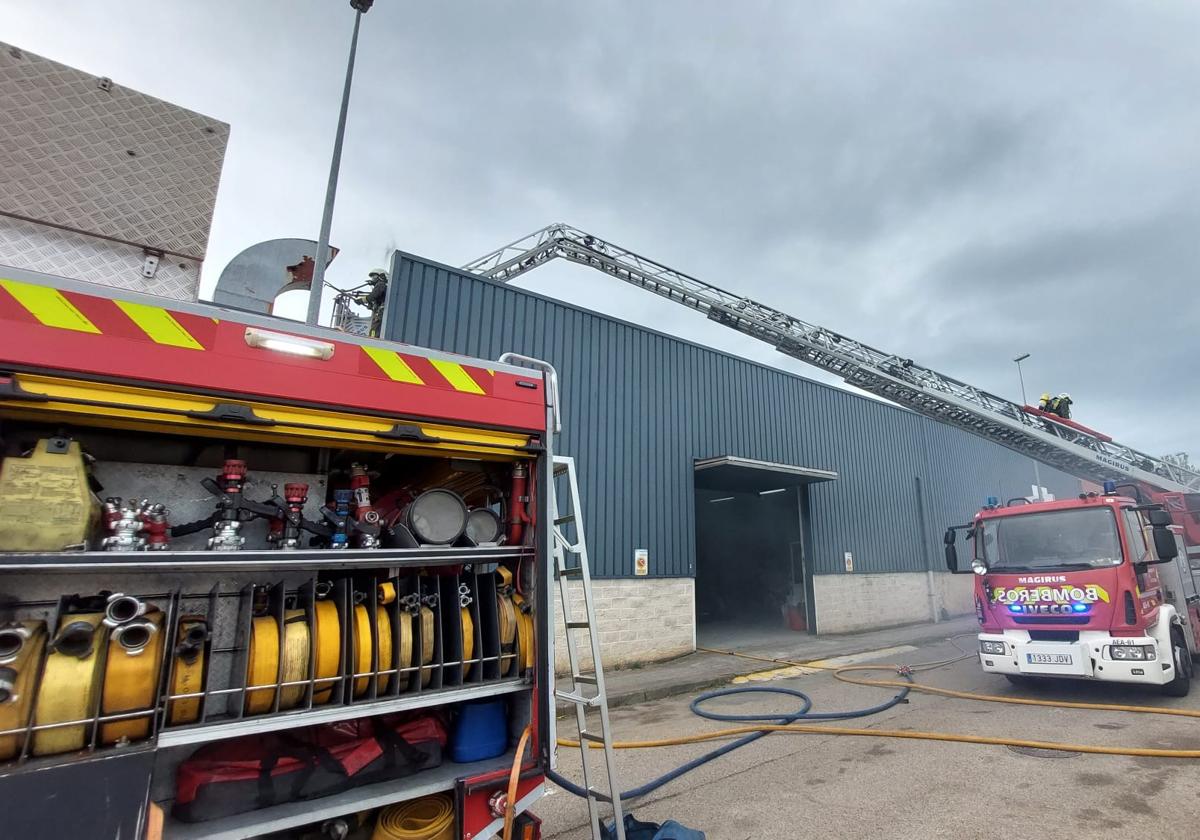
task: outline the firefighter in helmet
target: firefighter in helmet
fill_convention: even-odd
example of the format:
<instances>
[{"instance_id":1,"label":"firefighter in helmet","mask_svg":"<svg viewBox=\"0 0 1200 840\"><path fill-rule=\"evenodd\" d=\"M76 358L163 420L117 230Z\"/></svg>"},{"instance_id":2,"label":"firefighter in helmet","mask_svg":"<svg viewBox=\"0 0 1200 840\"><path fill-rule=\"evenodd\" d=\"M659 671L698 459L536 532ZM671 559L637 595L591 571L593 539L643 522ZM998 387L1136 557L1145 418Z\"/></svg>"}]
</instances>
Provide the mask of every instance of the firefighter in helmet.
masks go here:
<instances>
[{"instance_id":1,"label":"firefighter in helmet","mask_svg":"<svg viewBox=\"0 0 1200 840\"><path fill-rule=\"evenodd\" d=\"M1038 408L1044 412L1049 412L1052 398L1050 393L1047 392L1042 394L1039 400Z\"/></svg>"},{"instance_id":2,"label":"firefighter in helmet","mask_svg":"<svg viewBox=\"0 0 1200 840\"><path fill-rule=\"evenodd\" d=\"M1070 408L1072 400L1069 394L1064 392L1053 398L1049 404L1049 411L1065 419L1070 419Z\"/></svg>"}]
</instances>

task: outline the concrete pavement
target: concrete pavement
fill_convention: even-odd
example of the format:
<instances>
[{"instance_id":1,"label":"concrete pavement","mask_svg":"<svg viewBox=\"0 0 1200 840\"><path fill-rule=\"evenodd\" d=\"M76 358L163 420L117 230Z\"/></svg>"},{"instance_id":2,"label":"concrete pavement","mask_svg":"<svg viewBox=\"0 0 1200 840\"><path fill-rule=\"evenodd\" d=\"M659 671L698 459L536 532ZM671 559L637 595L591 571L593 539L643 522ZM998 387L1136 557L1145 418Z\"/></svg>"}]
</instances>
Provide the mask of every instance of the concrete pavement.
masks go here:
<instances>
[{"instance_id":1,"label":"concrete pavement","mask_svg":"<svg viewBox=\"0 0 1200 840\"><path fill-rule=\"evenodd\" d=\"M1192 840L1200 804L1200 761L1021 750L1010 747L861 737L774 734L707 764L630 805L635 816L659 822L671 818L706 832L710 840L776 838L873 838L912 840L1064 836L1124 840L1132 835ZM861 728L939 731L1086 744L1200 749L1196 719L1116 712L1020 706L962 700L914 693L908 703L868 718L837 724ZM729 726L690 714L687 696L621 707L612 714L617 739L664 738ZM1200 709L1200 679L1189 698L1163 699L1155 689L1063 681L1032 693L1042 699ZM893 690L844 684L821 672L767 684L797 689L812 696L815 711L861 708L885 700ZM617 752L623 789L637 786L717 746L712 743ZM970 660L917 675L921 682L967 691L1021 697L1031 694L981 670ZM586 809L583 801L556 789L534 808L545 822L545 836L559 840L586 840ZM776 714L794 709L795 699L759 694L716 700L709 707L721 712ZM944 642L927 642L899 658L909 663L953 658L957 649ZM579 781L579 751L561 748L559 770Z\"/></svg>"},{"instance_id":2,"label":"concrete pavement","mask_svg":"<svg viewBox=\"0 0 1200 840\"><path fill-rule=\"evenodd\" d=\"M974 616L965 616L934 624L912 625L858 634L814 636L787 631L744 633L716 633L701 635L700 646L727 649L768 659L806 661L853 654L900 645L917 644L962 633L973 633L977 625ZM771 668L772 664L726 655L699 652L666 662L657 663L640 668L606 671L605 678L610 709L681 694L692 694L727 683L735 677Z\"/></svg>"}]
</instances>

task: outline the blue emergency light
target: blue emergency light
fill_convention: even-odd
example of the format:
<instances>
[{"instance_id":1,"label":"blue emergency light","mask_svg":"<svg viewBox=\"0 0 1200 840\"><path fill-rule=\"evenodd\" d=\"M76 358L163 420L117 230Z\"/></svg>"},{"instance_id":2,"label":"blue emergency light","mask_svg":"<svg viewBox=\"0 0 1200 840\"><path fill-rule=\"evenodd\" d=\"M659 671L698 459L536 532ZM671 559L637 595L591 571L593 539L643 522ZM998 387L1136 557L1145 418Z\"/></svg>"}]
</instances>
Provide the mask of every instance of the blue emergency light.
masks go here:
<instances>
[{"instance_id":1,"label":"blue emergency light","mask_svg":"<svg viewBox=\"0 0 1200 840\"><path fill-rule=\"evenodd\" d=\"M985 508L989 509L993 509L999 506L999 501L998 497L992 496L988 496L985 501Z\"/></svg>"},{"instance_id":2,"label":"blue emergency light","mask_svg":"<svg viewBox=\"0 0 1200 840\"><path fill-rule=\"evenodd\" d=\"M1107 495L1113 495L1116 491L1116 482L1111 479L1103 481L1103 492Z\"/></svg>"}]
</instances>

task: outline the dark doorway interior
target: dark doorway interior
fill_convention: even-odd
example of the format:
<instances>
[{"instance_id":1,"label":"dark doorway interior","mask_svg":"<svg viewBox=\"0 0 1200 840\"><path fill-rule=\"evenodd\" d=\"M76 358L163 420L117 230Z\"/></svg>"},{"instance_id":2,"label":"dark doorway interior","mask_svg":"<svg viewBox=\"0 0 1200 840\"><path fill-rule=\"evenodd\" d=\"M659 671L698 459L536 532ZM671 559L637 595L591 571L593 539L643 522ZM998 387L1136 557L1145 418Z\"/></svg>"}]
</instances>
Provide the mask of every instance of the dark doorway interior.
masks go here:
<instances>
[{"instance_id":1,"label":"dark doorway interior","mask_svg":"<svg viewBox=\"0 0 1200 840\"><path fill-rule=\"evenodd\" d=\"M791 487L767 494L698 489L696 494L697 550L697 577L696 590L698 626L702 628L717 624L748 625L779 628L789 623L786 608L800 600L800 611L803 616L803 556L798 494L799 488Z\"/></svg>"},{"instance_id":2,"label":"dark doorway interior","mask_svg":"<svg viewBox=\"0 0 1200 840\"><path fill-rule=\"evenodd\" d=\"M834 472L725 456L697 462L695 476L697 572L696 585L697 633L700 645L725 648L754 645L778 634L786 638L811 628L811 573L806 560L805 518L810 484L838 478Z\"/></svg>"}]
</instances>

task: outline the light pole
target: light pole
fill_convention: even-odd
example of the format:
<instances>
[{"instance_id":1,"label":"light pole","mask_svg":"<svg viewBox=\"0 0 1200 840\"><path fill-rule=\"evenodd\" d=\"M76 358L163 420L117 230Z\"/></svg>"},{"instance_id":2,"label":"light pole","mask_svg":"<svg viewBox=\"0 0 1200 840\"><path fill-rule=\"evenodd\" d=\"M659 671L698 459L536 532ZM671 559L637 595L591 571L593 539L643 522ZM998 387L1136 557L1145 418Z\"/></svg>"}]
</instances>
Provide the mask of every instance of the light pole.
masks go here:
<instances>
[{"instance_id":1,"label":"light pole","mask_svg":"<svg viewBox=\"0 0 1200 840\"><path fill-rule=\"evenodd\" d=\"M1024 405L1028 405L1022 373L1021 362L1029 358L1030 354L1026 353L1012 359L1017 366L1021 389L1022 401ZM1036 490L1036 494L1039 501L1043 500L1043 494L1038 463L1037 459L1033 458L1034 471Z\"/></svg>"},{"instance_id":2,"label":"light pole","mask_svg":"<svg viewBox=\"0 0 1200 840\"><path fill-rule=\"evenodd\" d=\"M346 121L354 68L361 18L373 5L374 0L350 0L350 5L356 12L337 127L315 261L315 266L310 291L306 321L310 325L317 325L322 297L333 209L335 200Z\"/></svg>"}]
</instances>

